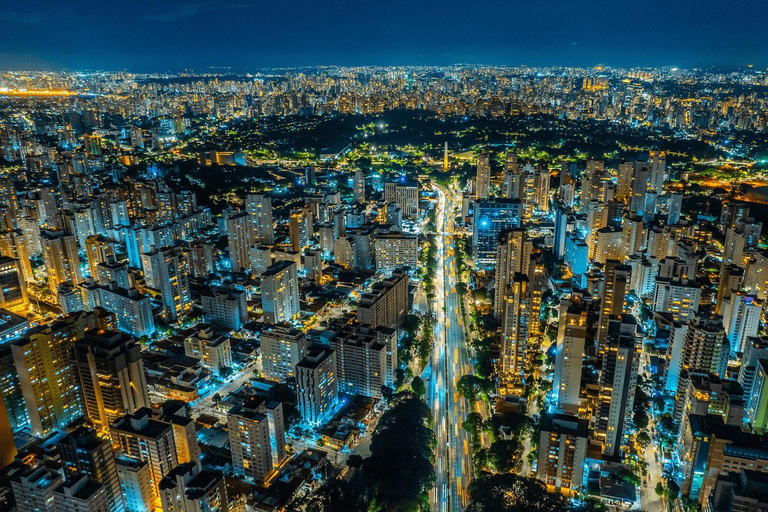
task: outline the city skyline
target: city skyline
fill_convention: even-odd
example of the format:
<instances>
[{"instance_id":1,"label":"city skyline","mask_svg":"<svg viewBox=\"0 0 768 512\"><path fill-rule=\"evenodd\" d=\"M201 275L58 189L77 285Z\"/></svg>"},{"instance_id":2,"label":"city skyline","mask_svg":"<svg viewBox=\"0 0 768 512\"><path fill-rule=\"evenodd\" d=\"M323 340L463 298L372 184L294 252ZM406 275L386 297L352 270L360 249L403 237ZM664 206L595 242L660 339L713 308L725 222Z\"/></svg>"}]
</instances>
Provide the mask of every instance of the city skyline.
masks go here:
<instances>
[{"instance_id":1,"label":"city skyline","mask_svg":"<svg viewBox=\"0 0 768 512\"><path fill-rule=\"evenodd\" d=\"M468 3L425 0L417 6L398 0L384 3L316 2L309 6L302 2L196 1L132 2L128 5L105 5L88 0L71 3L54 1L33 7L17 0L11 0L0 15L4 28L0 38L0 69L39 70L127 69L136 72L177 71L187 69L230 68L239 71L266 68L329 65L449 65L454 64L556 66L673 67L696 68L743 66L768 67L768 46L763 43L760 21L768 15L768 6L758 1L744 1L735 6L709 0L702 2L663 2L656 0L628 3L551 0L535 3L488 1Z\"/></svg>"}]
</instances>

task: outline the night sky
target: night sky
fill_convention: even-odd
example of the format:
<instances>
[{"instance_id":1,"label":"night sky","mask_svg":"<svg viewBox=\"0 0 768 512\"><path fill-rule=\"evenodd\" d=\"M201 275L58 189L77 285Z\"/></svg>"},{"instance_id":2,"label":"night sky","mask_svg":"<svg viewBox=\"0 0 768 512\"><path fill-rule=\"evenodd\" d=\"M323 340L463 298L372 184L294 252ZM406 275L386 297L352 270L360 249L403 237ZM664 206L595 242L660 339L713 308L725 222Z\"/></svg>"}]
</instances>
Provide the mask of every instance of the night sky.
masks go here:
<instances>
[{"instance_id":1,"label":"night sky","mask_svg":"<svg viewBox=\"0 0 768 512\"><path fill-rule=\"evenodd\" d=\"M460 63L517 65L626 66L664 66L693 67L753 65L764 70L768 65L768 3L764 0L526 0L495 1L491 0L217 0L137 0L0 0L0 69L174 71L228 66L237 71L257 68L320 65L440 65Z\"/></svg>"}]
</instances>

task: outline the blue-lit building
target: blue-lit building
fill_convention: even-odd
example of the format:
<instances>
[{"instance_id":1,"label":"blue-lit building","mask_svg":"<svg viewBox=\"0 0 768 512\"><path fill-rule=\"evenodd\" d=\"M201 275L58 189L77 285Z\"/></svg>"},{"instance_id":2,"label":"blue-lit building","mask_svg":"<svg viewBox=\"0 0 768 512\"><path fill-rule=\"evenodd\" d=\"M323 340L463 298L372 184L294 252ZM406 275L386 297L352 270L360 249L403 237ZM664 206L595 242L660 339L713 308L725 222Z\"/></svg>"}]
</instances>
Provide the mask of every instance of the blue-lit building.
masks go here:
<instances>
[{"instance_id":1,"label":"blue-lit building","mask_svg":"<svg viewBox=\"0 0 768 512\"><path fill-rule=\"evenodd\" d=\"M478 269L494 269L499 234L506 229L521 227L522 204L518 199L493 199L491 200L478 201L474 203L473 222L474 233L473 240L473 256Z\"/></svg>"},{"instance_id":2,"label":"blue-lit building","mask_svg":"<svg viewBox=\"0 0 768 512\"><path fill-rule=\"evenodd\" d=\"M573 275L578 276L585 274L588 269L588 257L589 249L584 240L580 238L577 234L571 233L566 236L565 245L565 263L571 271Z\"/></svg>"}]
</instances>

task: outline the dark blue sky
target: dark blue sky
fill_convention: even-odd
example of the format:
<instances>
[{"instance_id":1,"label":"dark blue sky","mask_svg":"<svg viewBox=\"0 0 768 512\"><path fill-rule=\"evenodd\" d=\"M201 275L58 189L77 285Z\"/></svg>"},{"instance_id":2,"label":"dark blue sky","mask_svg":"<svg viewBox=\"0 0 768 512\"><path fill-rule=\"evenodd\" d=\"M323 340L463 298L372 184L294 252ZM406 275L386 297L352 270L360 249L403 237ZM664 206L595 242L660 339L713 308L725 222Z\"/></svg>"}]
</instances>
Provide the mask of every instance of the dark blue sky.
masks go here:
<instances>
[{"instance_id":1,"label":"dark blue sky","mask_svg":"<svg viewBox=\"0 0 768 512\"><path fill-rule=\"evenodd\" d=\"M0 69L126 69L136 71L156 71L228 65L238 69L307 65L395 65L468 63L590 66L600 63L616 66L661 66L698 67L754 64L757 68L768 68L768 3L764 0L504 0L136 0L0 0Z\"/></svg>"}]
</instances>

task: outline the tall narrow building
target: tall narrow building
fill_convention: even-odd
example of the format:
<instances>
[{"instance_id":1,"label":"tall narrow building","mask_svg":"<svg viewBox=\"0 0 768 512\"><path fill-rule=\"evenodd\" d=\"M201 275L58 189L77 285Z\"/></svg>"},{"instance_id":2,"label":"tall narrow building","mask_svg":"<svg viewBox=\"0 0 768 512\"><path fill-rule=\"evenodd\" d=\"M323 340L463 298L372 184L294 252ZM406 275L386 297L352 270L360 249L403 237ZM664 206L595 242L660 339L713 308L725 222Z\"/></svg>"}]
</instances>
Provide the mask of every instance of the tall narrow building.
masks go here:
<instances>
[{"instance_id":1,"label":"tall narrow building","mask_svg":"<svg viewBox=\"0 0 768 512\"><path fill-rule=\"evenodd\" d=\"M274 233L271 198L261 194L247 194L245 202L245 207L250 217L253 233L253 242L268 245L274 244Z\"/></svg>"},{"instance_id":2,"label":"tall narrow building","mask_svg":"<svg viewBox=\"0 0 768 512\"><path fill-rule=\"evenodd\" d=\"M80 427L56 444L66 473L67 480L71 480L80 475L85 475L90 479L103 485L106 491L110 512L122 512L125 507L112 445L108 437L98 437L96 430Z\"/></svg>"},{"instance_id":3,"label":"tall narrow building","mask_svg":"<svg viewBox=\"0 0 768 512\"><path fill-rule=\"evenodd\" d=\"M240 272L250 267L249 249L252 244L252 228L250 216L247 212L240 212L227 217L227 238L232 272Z\"/></svg>"},{"instance_id":4,"label":"tall narrow building","mask_svg":"<svg viewBox=\"0 0 768 512\"><path fill-rule=\"evenodd\" d=\"M191 309L192 305L189 284L189 267L187 257L181 246L154 249L147 253L141 255L141 261L147 286L160 292L163 309L163 316L166 321L174 321Z\"/></svg>"},{"instance_id":5,"label":"tall narrow building","mask_svg":"<svg viewBox=\"0 0 768 512\"><path fill-rule=\"evenodd\" d=\"M85 404L86 413L91 423L100 431L106 434L114 421L126 414L131 414L141 407L151 407L148 392L147 382L140 347L133 338L123 333L95 329L86 333L83 339L75 342L75 352Z\"/></svg>"},{"instance_id":6,"label":"tall narrow building","mask_svg":"<svg viewBox=\"0 0 768 512\"><path fill-rule=\"evenodd\" d=\"M602 441L603 454L610 457L618 456L627 424L632 416L640 354L640 346L636 339L637 322L632 315L624 314L619 317L610 319L607 326L601 372L597 415L594 428L597 439Z\"/></svg>"},{"instance_id":7,"label":"tall narrow building","mask_svg":"<svg viewBox=\"0 0 768 512\"><path fill-rule=\"evenodd\" d=\"M475 186L476 190L476 199L481 200L488 199L490 191L491 172L490 165L490 157L488 153L481 153L478 155L477 168L477 174Z\"/></svg>"},{"instance_id":8,"label":"tall narrow building","mask_svg":"<svg viewBox=\"0 0 768 512\"><path fill-rule=\"evenodd\" d=\"M602 356L605 352L605 345L608 333L607 330L609 322L612 318L618 317L624 313L625 296L629 289L631 278L631 268L615 260L609 260L605 263L603 282L601 288L601 306L596 337L597 341L597 353Z\"/></svg>"},{"instance_id":9,"label":"tall narrow building","mask_svg":"<svg viewBox=\"0 0 768 512\"><path fill-rule=\"evenodd\" d=\"M300 302L297 267L296 263L283 260L272 265L261 276L262 306L265 321L274 324L285 322L292 322L300 313Z\"/></svg>"},{"instance_id":10,"label":"tall narrow building","mask_svg":"<svg viewBox=\"0 0 768 512\"><path fill-rule=\"evenodd\" d=\"M533 246L532 241L527 238L525 230L517 228L502 231L499 235L499 240L497 248L495 278L495 288L494 317L501 318L504 302L503 298L515 273L528 274Z\"/></svg>"},{"instance_id":11,"label":"tall narrow building","mask_svg":"<svg viewBox=\"0 0 768 512\"><path fill-rule=\"evenodd\" d=\"M76 237L63 231L45 230L41 233L40 239L47 272L49 287L55 296L60 284L67 282L78 284L83 281L80 265L80 259L78 254Z\"/></svg>"}]
</instances>

